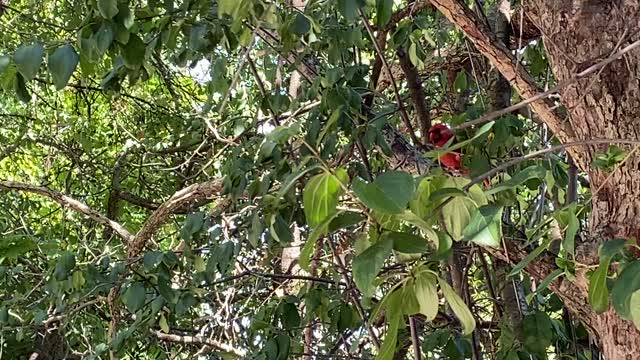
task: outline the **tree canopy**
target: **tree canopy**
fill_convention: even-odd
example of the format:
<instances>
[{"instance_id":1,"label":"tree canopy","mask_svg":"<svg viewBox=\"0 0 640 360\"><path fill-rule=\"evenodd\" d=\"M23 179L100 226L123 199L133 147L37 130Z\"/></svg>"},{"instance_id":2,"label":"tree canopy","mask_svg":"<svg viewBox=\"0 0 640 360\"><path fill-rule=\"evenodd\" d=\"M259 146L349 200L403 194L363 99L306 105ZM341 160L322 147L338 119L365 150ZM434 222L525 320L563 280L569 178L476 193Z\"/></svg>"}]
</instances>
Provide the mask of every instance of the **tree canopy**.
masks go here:
<instances>
[{"instance_id":1,"label":"tree canopy","mask_svg":"<svg viewBox=\"0 0 640 360\"><path fill-rule=\"evenodd\" d=\"M617 195L604 184L634 156L640 142L623 134L575 137L576 130L564 126L573 114L559 95L569 86L598 78L607 66L622 66L638 44L626 29L618 44L562 76L549 60L554 53L526 5L519 1L267 0L29 1L0 1L0 119L0 357L12 359L290 359L596 359L608 351L594 320L606 313L640 326L640 262L634 236L594 234L594 198ZM435 144L434 124L451 137ZM584 282L588 293L581 297L572 291ZM588 162L581 154L586 145L594 154ZM582 246L597 236L593 250Z\"/></svg>"}]
</instances>

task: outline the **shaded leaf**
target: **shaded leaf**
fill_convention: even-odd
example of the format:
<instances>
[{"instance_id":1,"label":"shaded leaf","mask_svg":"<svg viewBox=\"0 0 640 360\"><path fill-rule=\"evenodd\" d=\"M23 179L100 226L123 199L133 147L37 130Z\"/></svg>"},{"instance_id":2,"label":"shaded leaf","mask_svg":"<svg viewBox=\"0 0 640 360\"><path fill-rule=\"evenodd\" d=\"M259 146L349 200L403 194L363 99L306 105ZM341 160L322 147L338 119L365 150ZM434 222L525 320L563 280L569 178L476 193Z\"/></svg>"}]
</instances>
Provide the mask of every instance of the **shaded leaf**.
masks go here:
<instances>
[{"instance_id":1,"label":"shaded leaf","mask_svg":"<svg viewBox=\"0 0 640 360\"><path fill-rule=\"evenodd\" d=\"M388 23L390 19L392 14L393 0L376 0L376 16L377 14L376 22L378 27L384 27Z\"/></svg>"},{"instance_id":2,"label":"shaded leaf","mask_svg":"<svg viewBox=\"0 0 640 360\"><path fill-rule=\"evenodd\" d=\"M49 71L52 76L56 90L61 90L66 86L70 78L77 66L79 61L79 57L74 48L69 44L67 44L55 50L53 54L48 57L48 65Z\"/></svg>"},{"instance_id":3,"label":"shaded leaf","mask_svg":"<svg viewBox=\"0 0 640 360\"><path fill-rule=\"evenodd\" d=\"M75 254L69 252L65 252L58 260L54 272L54 276L56 280L61 281L67 279L74 268L76 264Z\"/></svg>"},{"instance_id":4,"label":"shaded leaf","mask_svg":"<svg viewBox=\"0 0 640 360\"><path fill-rule=\"evenodd\" d=\"M406 207L413 194L414 188L414 184L413 177L406 172L388 171L377 177L373 182L368 184L359 179L354 180L353 189L357 196L365 205L373 210L389 214L396 214L402 212Z\"/></svg>"},{"instance_id":5,"label":"shaded leaf","mask_svg":"<svg viewBox=\"0 0 640 360\"><path fill-rule=\"evenodd\" d=\"M97 6L101 16L106 19L112 19L118 12L118 5L117 0L97 0Z\"/></svg>"},{"instance_id":6,"label":"shaded leaf","mask_svg":"<svg viewBox=\"0 0 640 360\"><path fill-rule=\"evenodd\" d=\"M499 184L486 191L486 194L494 194L506 190L514 188L519 185L531 179L541 179L545 177L547 170L543 167L538 165L534 165L524 169L512 177L510 179Z\"/></svg>"},{"instance_id":7,"label":"shaded leaf","mask_svg":"<svg viewBox=\"0 0 640 360\"><path fill-rule=\"evenodd\" d=\"M463 334L468 335L472 333L476 325L475 320L471 312L460 296L455 291L445 280L438 278L439 283L444 295L445 299L460 322L463 329Z\"/></svg>"},{"instance_id":8,"label":"shaded leaf","mask_svg":"<svg viewBox=\"0 0 640 360\"><path fill-rule=\"evenodd\" d=\"M547 238L535 249L531 252L522 260L516 265L508 275L509 276L513 276L519 273L523 269L534 259L542 253L548 247L552 240L551 238Z\"/></svg>"},{"instance_id":9,"label":"shaded leaf","mask_svg":"<svg viewBox=\"0 0 640 360\"><path fill-rule=\"evenodd\" d=\"M499 247L501 241L502 229L501 219L502 217L502 207L494 205L486 205L479 208L473 215L469 223L464 230L464 236L465 240L470 241L482 246Z\"/></svg>"},{"instance_id":10,"label":"shaded leaf","mask_svg":"<svg viewBox=\"0 0 640 360\"><path fill-rule=\"evenodd\" d=\"M385 260L390 256L393 245L393 242L389 239L382 239L374 244L359 255L354 258L353 265L353 275L354 281L363 294L368 297L372 296L374 289L372 285L373 281L384 264Z\"/></svg>"},{"instance_id":11,"label":"shaded leaf","mask_svg":"<svg viewBox=\"0 0 640 360\"><path fill-rule=\"evenodd\" d=\"M390 239L393 243L393 249L400 252L409 254L418 253L423 253L428 250L427 241L421 237L412 234L400 232L390 231L383 234L383 238Z\"/></svg>"},{"instance_id":12,"label":"shaded leaf","mask_svg":"<svg viewBox=\"0 0 640 360\"><path fill-rule=\"evenodd\" d=\"M391 360L396 352L397 340L397 334L402 322L403 314L403 291L396 291L389 295L386 308L387 312L387 320L389 325L384 339L377 356L376 355L376 360Z\"/></svg>"},{"instance_id":13,"label":"shaded leaf","mask_svg":"<svg viewBox=\"0 0 640 360\"><path fill-rule=\"evenodd\" d=\"M44 53L44 48L42 44L38 42L30 45L23 45L15 51L14 60L17 66L18 70L23 76L25 81L29 81L35 78L41 65Z\"/></svg>"},{"instance_id":14,"label":"shaded leaf","mask_svg":"<svg viewBox=\"0 0 640 360\"><path fill-rule=\"evenodd\" d=\"M634 324L639 331L640 329L640 290L636 290L632 295L630 299L630 303L631 317Z\"/></svg>"},{"instance_id":15,"label":"shaded leaf","mask_svg":"<svg viewBox=\"0 0 640 360\"><path fill-rule=\"evenodd\" d=\"M419 304L420 309L420 313L424 315L428 321L434 320L438 312L439 302L436 285L437 280L435 275L427 271L422 271L417 274L414 284L415 290L415 295Z\"/></svg>"},{"instance_id":16,"label":"shaded leaf","mask_svg":"<svg viewBox=\"0 0 640 360\"><path fill-rule=\"evenodd\" d=\"M611 292L612 302L613 306L618 314L624 319L629 320L631 319L631 315L630 302L632 294L640 289L640 260L636 260L625 267L616 280Z\"/></svg>"},{"instance_id":17,"label":"shaded leaf","mask_svg":"<svg viewBox=\"0 0 640 360\"><path fill-rule=\"evenodd\" d=\"M125 305L130 312L134 313L144 305L146 299L145 294L145 289L144 285L140 282L135 282L129 286L122 296L122 300Z\"/></svg>"},{"instance_id":18,"label":"shaded leaf","mask_svg":"<svg viewBox=\"0 0 640 360\"><path fill-rule=\"evenodd\" d=\"M300 13L296 13L295 17L292 23L290 24L289 29L290 32L297 35L303 35L309 32L311 28L310 22L304 15Z\"/></svg>"},{"instance_id":19,"label":"shaded leaf","mask_svg":"<svg viewBox=\"0 0 640 360\"><path fill-rule=\"evenodd\" d=\"M591 274L589 281L588 297L590 305L591 305L596 313L602 313L609 308L609 292L607 286L607 277L609 262L607 261L599 265L599 267Z\"/></svg>"}]
</instances>

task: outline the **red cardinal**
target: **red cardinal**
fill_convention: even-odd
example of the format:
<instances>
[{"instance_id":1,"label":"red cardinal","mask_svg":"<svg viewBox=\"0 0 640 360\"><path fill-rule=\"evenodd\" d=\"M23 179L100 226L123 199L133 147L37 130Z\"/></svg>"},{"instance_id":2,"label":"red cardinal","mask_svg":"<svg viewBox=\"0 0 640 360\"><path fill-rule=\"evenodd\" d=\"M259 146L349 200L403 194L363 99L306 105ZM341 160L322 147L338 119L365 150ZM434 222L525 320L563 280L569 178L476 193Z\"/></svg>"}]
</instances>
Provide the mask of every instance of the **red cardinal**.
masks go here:
<instances>
[{"instance_id":1,"label":"red cardinal","mask_svg":"<svg viewBox=\"0 0 640 360\"><path fill-rule=\"evenodd\" d=\"M443 123L439 123L432 126L429 131L429 142L439 149L444 146L454 135L452 131ZM461 171L461 154L457 152L448 152L440 157L440 162L448 169L457 172ZM461 172L466 174L466 169Z\"/></svg>"}]
</instances>

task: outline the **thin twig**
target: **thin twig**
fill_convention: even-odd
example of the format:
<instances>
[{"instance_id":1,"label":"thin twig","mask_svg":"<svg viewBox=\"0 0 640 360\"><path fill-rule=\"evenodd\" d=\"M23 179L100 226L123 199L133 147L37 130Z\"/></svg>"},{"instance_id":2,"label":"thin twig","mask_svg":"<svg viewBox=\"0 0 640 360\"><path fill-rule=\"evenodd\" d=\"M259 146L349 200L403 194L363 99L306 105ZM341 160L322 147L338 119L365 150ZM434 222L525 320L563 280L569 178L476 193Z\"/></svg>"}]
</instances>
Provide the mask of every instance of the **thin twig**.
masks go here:
<instances>
[{"instance_id":1,"label":"thin twig","mask_svg":"<svg viewBox=\"0 0 640 360\"><path fill-rule=\"evenodd\" d=\"M452 128L452 131L458 131L477 125L489 122L501 116L511 113L537 101L542 100L556 93L560 90L597 71L601 69L612 62L617 60L627 53L635 49L640 46L640 41L639 39L621 50L598 63L576 74L571 78L561 82L554 87L548 90L538 94L506 108L489 113L478 118L461 124Z\"/></svg>"},{"instance_id":2,"label":"thin twig","mask_svg":"<svg viewBox=\"0 0 640 360\"><path fill-rule=\"evenodd\" d=\"M405 108L392 72L390 67L384 56L384 55L377 42L371 26L361 9L358 9L360 17L361 17L374 46L377 55L383 63L383 67L387 73L391 82L394 92L395 97L400 114L410 136L416 147L422 147L422 144L417 137L414 130L409 117Z\"/></svg>"},{"instance_id":3,"label":"thin twig","mask_svg":"<svg viewBox=\"0 0 640 360\"><path fill-rule=\"evenodd\" d=\"M636 145L640 144L640 140L612 139L587 139L553 146L527 154L523 156L517 157L505 162L494 168L472 179L463 189L466 191L472 186L481 182L486 178L488 178L510 167L524 161L545 155L546 154L562 150L571 147L588 145L607 144L625 144Z\"/></svg>"}]
</instances>

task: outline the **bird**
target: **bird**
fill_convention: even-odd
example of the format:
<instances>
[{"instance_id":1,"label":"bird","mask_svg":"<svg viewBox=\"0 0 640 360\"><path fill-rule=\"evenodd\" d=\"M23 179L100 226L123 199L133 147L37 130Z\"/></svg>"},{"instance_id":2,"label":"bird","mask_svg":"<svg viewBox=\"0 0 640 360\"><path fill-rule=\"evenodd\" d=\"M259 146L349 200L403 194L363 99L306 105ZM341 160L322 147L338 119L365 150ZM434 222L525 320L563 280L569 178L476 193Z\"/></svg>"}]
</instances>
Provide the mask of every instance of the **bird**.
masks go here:
<instances>
[{"instance_id":1,"label":"bird","mask_svg":"<svg viewBox=\"0 0 640 360\"><path fill-rule=\"evenodd\" d=\"M429 142L437 148L441 148L445 146L454 135L452 131L443 123L436 123L429 130ZM462 169L462 158L459 152L451 151L453 152L448 152L440 156L439 161L445 168L453 172L463 174L468 173L468 169Z\"/></svg>"}]
</instances>

